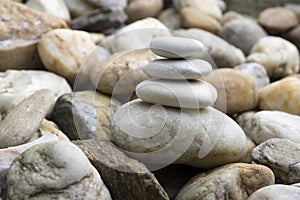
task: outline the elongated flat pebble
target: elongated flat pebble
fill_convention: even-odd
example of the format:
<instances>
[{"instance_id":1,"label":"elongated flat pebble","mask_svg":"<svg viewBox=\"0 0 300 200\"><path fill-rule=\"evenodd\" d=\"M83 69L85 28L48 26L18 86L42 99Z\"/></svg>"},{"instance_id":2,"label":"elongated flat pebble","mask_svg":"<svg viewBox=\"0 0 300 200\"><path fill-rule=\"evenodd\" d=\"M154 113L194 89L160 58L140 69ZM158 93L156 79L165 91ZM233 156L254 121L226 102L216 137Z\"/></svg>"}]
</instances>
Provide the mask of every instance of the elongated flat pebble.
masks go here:
<instances>
[{"instance_id":1,"label":"elongated flat pebble","mask_svg":"<svg viewBox=\"0 0 300 200\"><path fill-rule=\"evenodd\" d=\"M197 79L202 77L207 76L212 72L212 65L207 62L203 60L198 59L188 60L175 60L162 59L158 60L155 60L149 63L146 69L146 72L151 76L166 79L176 79L180 80L181 79L185 80L186 79Z\"/></svg>"},{"instance_id":2,"label":"elongated flat pebble","mask_svg":"<svg viewBox=\"0 0 300 200\"><path fill-rule=\"evenodd\" d=\"M156 80L148 80L144 81L137 86L136 91L137 96L146 102L150 103L157 104L174 107L187 108L203 108L208 106L213 105L217 98L217 92L215 88L210 84L204 81L178 81L158 79Z\"/></svg>"},{"instance_id":3,"label":"elongated flat pebble","mask_svg":"<svg viewBox=\"0 0 300 200\"><path fill-rule=\"evenodd\" d=\"M190 58L188 59L196 58L200 58L202 52L204 48L204 45L199 41L193 39L180 37L157 37L151 41L150 46L151 51L157 55L168 58Z\"/></svg>"}]
</instances>

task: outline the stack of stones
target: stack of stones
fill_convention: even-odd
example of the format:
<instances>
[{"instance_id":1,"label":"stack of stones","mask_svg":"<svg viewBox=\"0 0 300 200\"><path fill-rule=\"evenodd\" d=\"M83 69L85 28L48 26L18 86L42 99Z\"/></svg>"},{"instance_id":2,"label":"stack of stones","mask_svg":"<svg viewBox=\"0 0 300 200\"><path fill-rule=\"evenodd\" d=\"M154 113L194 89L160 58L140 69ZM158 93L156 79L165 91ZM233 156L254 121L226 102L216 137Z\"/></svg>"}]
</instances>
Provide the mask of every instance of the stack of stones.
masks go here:
<instances>
[{"instance_id":1,"label":"stack of stones","mask_svg":"<svg viewBox=\"0 0 300 200\"><path fill-rule=\"evenodd\" d=\"M149 63L145 71L152 77L157 79L143 81L137 86L136 91L137 96L144 101L149 103L179 108L198 109L207 107L213 105L217 98L217 91L212 85L205 81L199 79L209 75L212 71L212 66L207 62L200 59L203 54L204 48L203 44L196 40L178 37L159 37L152 40L150 44L150 48L152 52L159 56L167 58L168 59L161 59L155 60Z\"/></svg>"}]
</instances>

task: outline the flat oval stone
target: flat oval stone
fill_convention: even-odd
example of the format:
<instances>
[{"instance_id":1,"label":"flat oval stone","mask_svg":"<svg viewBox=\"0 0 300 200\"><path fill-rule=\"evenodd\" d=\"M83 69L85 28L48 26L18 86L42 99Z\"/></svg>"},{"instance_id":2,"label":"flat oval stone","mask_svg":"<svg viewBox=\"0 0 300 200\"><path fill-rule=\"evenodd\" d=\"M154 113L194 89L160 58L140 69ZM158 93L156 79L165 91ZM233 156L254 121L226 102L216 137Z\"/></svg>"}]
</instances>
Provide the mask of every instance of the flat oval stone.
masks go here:
<instances>
[{"instance_id":1,"label":"flat oval stone","mask_svg":"<svg viewBox=\"0 0 300 200\"><path fill-rule=\"evenodd\" d=\"M196 58L200 58L202 52L204 48L204 45L199 41L193 39L180 37L158 37L154 39L153 39L150 44L150 48L152 52L160 56L168 58L190 58L188 59Z\"/></svg>"},{"instance_id":2,"label":"flat oval stone","mask_svg":"<svg viewBox=\"0 0 300 200\"><path fill-rule=\"evenodd\" d=\"M203 108L208 106L213 105L217 98L217 92L215 88L210 84L204 81L197 80L197 81L183 81L164 80L158 79L156 80L148 80L144 81L137 86L136 91L137 96L146 102L150 103L157 104L174 107L185 108Z\"/></svg>"},{"instance_id":3,"label":"flat oval stone","mask_svg":"<svg viewBox=\"0 0 300 200\"><path fill-rule=\"evenodd\" d=\"M289 200L296 200L300 199L300 189L294 186L278 184L274 185L272 185L264 187L258 190L251 195L248 199L249 200L280 200L284 199Z\"/></svg>"},{"instance_id":4,"label":"flat oval stone","mask_svg":"<svg viewBox=\"0 0 300 200\"><path fill-rule=\"evenodd\" d=\"M188 60L172 60L162 59L160 60L155 60L149 63L146 68L146 72L151 76L166 79L177 79L181 80L192 79L196 79L209 75L212 71L212 65L207 62L203 60L198 59Z\"/></svg>"}]
</instances>

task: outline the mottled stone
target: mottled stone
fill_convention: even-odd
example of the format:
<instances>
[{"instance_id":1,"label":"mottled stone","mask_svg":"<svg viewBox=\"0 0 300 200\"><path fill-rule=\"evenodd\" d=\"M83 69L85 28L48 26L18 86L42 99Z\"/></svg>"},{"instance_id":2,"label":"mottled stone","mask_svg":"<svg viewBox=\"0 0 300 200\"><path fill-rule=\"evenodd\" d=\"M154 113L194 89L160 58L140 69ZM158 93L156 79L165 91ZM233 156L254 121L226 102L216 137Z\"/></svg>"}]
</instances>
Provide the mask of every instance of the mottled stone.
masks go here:
<instances>
[{"instance_id":1,"label":"mottled stone","mask_svg":"<svg viewBox=\"0 0 300 200\"><path fill-rule=\"evenodd\" d=\"M187 81L185 80L171 80L158 79L154 80L147 80L140 83L136 88L136 95L144 101L149 103L181 108L193 108L191 109L203 108L213 105L217 98L217 92L215 88L210 84L204 81L200 80Z\"/></svg>"},{"instance_id":2,"label":"mottled stone","mask_svg":"<svg viewBox=\"0 0 300 200\"><path fill-rule=\"evenodd\" d=\"M2 18L0 25L0 70L3 71L7 69L34 69L41 68L42 64L39 58L37 51L37 44L41 35L53 29L58 28L63 28L67 26L65 22L61 19L54 16L43 13L39 13L30 9L24 5L10 1L2 0L4 1L0 1L0 18Z\"/></svg>"},{"instance_id":3,"label":"mottled stone","mask_svg":"<svg viewBox=\"0 0 300 200\"><path fill-rule=\"evenodd\" d=\"M98 8L97 7L89 3L85 0L64 0L69 10L72 17L77 17L81 15L85 14L94 10Z\"/></svg>"},{"instance_id":4,"label":"mottled stone","mask_svg":"<svg viewBox=\"0 0 300 200\"><path fill-rule=\"evenodd\" d=\"M291 74L297 73L299 70L299 52L295 45L284 39L279 37L268 36L261 39L254 45L249 56L247 58L247 62L256 62L262 64L266 69L270 78L275 79L281 78Z\"/></svg>"},{"instance_id":5,"label":"mottled stone","mask_svg":"<svg viewBox=\"0 0 300 200\"><path fill-rule=\"evenodd\" d=\"M270 83L270 79L269 78L266 70L261 64L257 63L244 63L244 64L234 67L234 69L238 69L239 70L247 73L252 76L256 84L256 88L259 89L263 88L264 87Z\"/></svg>"},{"instance_id":6,"label":"mottled stone","mask_svg":"<svg viewBox=\"0 0 300 200\"><path fill-rule=\"evenodd\" d=\"M268 168L264 166L260 165L254 165L238 163L224 166L213 170L206 173L202 173L196 176L189 181L181 190L175 200L197 199L198 200L209 200L213 199L218 200L224 199L237 200L245 200L254 192L260 188L270 185L274 184L275 180L272 171Z\"/></svg>"},{"instance_id":7,"label":"mottled stone","mask_svg":"<svg viewBox=\"0 0 300 200\"><path fill-rule=\"evenodd\" d=\"M249 200L292 200L296 200L300 199L300 189L296 187L287 185L275 184L277 185L272 185L264 187L254 192L248 199Z\"/></svg>"},{"instance_id":8,"label":"mottled stone","mask_svg":"<svg viewBox=\"0 0 300 200\"><path fill-rule=\"evenodd\" d=\"M109 45L108 45L112 51L113 52L118 52L124 50L134 50L148 48L150 43L153 38L163 36L169 36L171 35L167 27L158 20L154 18L147 18L145 19L139 20L126 26L121 29L112 37Z\"/></svg>"},{"instance_id":9,"label":"mottled stone","mask_svg":"<svg viewBox=\"0 0 300 200\"><path fill-rule=\"evenodd\" d=\"M300 168L299 162L300 160L300 144L287 139L282 139L274 138L266 141L267 142L262 143L254 149L252 155L255 162L265 165L272 169L274 173L276 178L279 182L283 182L285 184L290 184L299 182L300 178L299 172Z\"/></svg>"},{"instance_id":10,"label":"mottled stone","mask_svg":"<svg viewBox=\"0 0 300 200\"><path fill-rule=\"evenodd\" d=\"M9 170L7 178L7 182L8 200L25 198L30 199L96 199L111 200L110 194L97 171L91 164L88 159L80 149L74 144L67 142L51 142L37 145L27 150L14 160Z\"/></svg>"},{"instance_id":11,"label":"mottled stone","mask_svg":"<svg viewBox=\"0 0 300 200\"><path fill-rule=\"evenodd\" d=\"M56 16L67 21L68 21L71 19L69 11L64 1L65 0L53 0L49 1L41 0L30 0L26 2L26 4L27 6L32 9L39 12L51 14Z\"/></svg>"},{"instance_id":12,"label":"mottled stone","mask_svg":"<svg viewBox=\"0 0 300 200\"><path fill-rule=\"evenodd\" d=\"M100 174L107 186L110 192L113 199L118 199L129 200L133 199L146 200L169 200L168 196L164 190L158 182L153 174L141 163L136 160L129 158L122 152L113 144L109 141L101 140L94 140L75 141L74 143L79 146L89 159L96 168Z\"/></svg>"},{"instance_id":13,"label":"mottled stone","mask_svg":"<svg viewBox=\"0 0 300 200\"><path fill-rule=\"evenodd\" d=\"M25 99L37 91L43 89L48 89L52 91L55 97L55 100L59 98L63 94L71 92L71 88L65 79L53 73L44 71L24 70L8 70L5 72L0 73L0 113L5 113Z\"/></svg>"},{"instance_id":14,"label":"mottled stone","mask_svg":"<svg viewBox=\"0 0 300 200\"><path fill-rule=\"evenodd\" d=\"M107 59L90 68L89 75L92 82L97 88L101 92L107 94L121 94L132 93L140 82L147 79L149 76L145 73L146 65L150 62L160 57L153 54L149 49L143 49L129 52L122 51L114 54Z\"/></svg>"},{"instance_id":15,"label":"mottled stone","mask_svg":"<svg viewBox=\"0 0 300 200\"><path fill-rule=\"evenodd\" d=\"M159 14L158 18L166 27L173 30L177 29L181 27L181 18L179 13L173 8L169 8L164 10Z\"/></svg>"},{"instance_id":16,"label":"mottled stone","mask_svg":"<svg viewBox=\"0 0 300 200\"><path fill-rule=\"evenodd\" d=\"M73 29L82 30L92 32L99 32L107 34L110 34L114 32L123 25L127 18L127 16L124 11L124 10L120 9L112 10L108 10L96 9L94 10L86 13L76 18L69 22L70 27Z\"/></svg>"},{"instance_id":17,"label":"mottled stone","mask_svg":"<svg viewBox=\"0 0 300 200\"><path fill-rule=\"evenodd\" d=\"M258 21L269 33L274 34L278 34L283 33L297 26L298 24L298 20L296 14L289 10L289 9L281 7L276 7L272 8L268 8L262 11L258 17Z\"/></svg>"},{"instance_id":18,"label":"mottled stone","mask_svg":"<svg viewBox=\"0 0 300 200\"><path fill-rule=\"evenodd\" d=\"M261 110L276 110L285 112L293 114L300 115L300 107L299 103L300 99L299 89L300 85L300 81L299 77L288 77L281 80L274 82L259 90L258 95L258 105Z\"/></svg>"},{"instance_id":19,"label":"mottled stone","mask_svg":"<svg viewBox=\"0 0 300 200\"><path fill-rule=\"evenodd\" d=\"M96 47L90 37L88 33L81 31L76 31L64 29L57 29L49 32L43 36L38 45L39 54L43 63L48 70L58 74L66 78L70 83L74 83L76 77L80 70L80 68L85 60L89 55ZM88 72L82 71L87 77L81 77L88 79ZM80 81L85 82L85 79Z\"/></svg>"},{"instance_id":20,"label":"mottled stone","mask_svg":"<svg viewBox=\"0 0 300 200\"><path fill-rule=\"evenodd\" d=\"M256 21L247 19L245 18L239 18L241 19L236 19L229 22L224 25L220 33L220 36L228 42L239 48L247 55L249 54L252 48L256 43L258 40L268 35L265 32L262 27L260 27Z\"/></svg>"},{"instance_id":21,"label":"mottled stone","mask_svg":"<svg viewBox=\"0 0 300 200\"><path fill-rule=\"evenodd\" d=\"M221 10L216 3L215 0L200 0L202 1L194 0L173 0L174 7L178 10L180 10L185 7L191 7L200 11L218 20L220 20L222 16L222 12Z\"/></svg>"},{"instance_id":22,"label":"mottled stone","mask_svg":"<svg viewBox=\"0 0 300 200\"><path fill-rule=\"evenodd\" d=\"M278 111L262 111L255 113L244 113L240 115L236 120L243 129L247 136L251 138L257 145L268 140L272 138L278 138L289 139L295 142L300 143L300 132L299 128L300 118L299 116L286 113Z\"/></svg>"},{"instance_id":23,"label":"mottled stone","mask_svg":"<svg viewBox=\"0 0 300 200\"><path fill-rule=\"evenodd\" d=\"M26 143L32 136L38 128L42 121L45 117L53 105L54 101L54 97L53 93L49 90L39 90L32 95L21 102L20 104L13 108L0 124L0 148L4 148L18 145Z\"/></svg>"},{"instance_id":24,"label":"mottled stone","mask_svg":"<svg viewBox=\"0 0 300 200\"><path fill-rule=\"evenodd\" d=\"M204 45L200 42L196 40L188 38L180 37L158 37L156 38L155 38L151 41L150 46L151 51L157 55L168 58L180 58L193 59L201 58L200 56L204 49Z\"/></svg>"},{"instance_id":25,"label":"mottled stone","mask_svg":"<svg viewBox=\"0 0 300 200\"><path fill-rule=\"evenodd\" d=\"M149 104L139 100L134 100L120 107L113 117L112 126L112 131L113 141L120 147L126 151L128 155L142 161L145 164L151 169L156 169L168 165L172 163L183 164L201 168L208 168L218 166L224 164L238 161L241 157L245 155L247 150L247 143L246 138L241 128L231 119L224 114L210 107L199 110L195 109L181 109Z\"/></svg>"},{"instance_id":26,"label":"mottled stone","mask_svg":"<svg viewBox=\"0 0 300 200\"><path fill-rule=\"evenodd\" d=\"M148 1L142 0L131 0L129 3L129 4L126 9L126 12L128 16L128 18L127 22L130 23L134 21L149 17L156 17L163 8L164 5L163 0L146 0Z\"/></svg>"},{"instance_id":27,"label":"mottled stone","mask_svg":"<svg viewBox=\"0 0 300 200\"><path fill-rule=\"evenodd\" d=\"M219 68L226 67L233 67L238 65L244 63L245 59L243 52L239 49L228 43L224 40L217 36L209 32L203 30L197 29L189 29L187 30L181 30L174 33L175 36L185 37L195 39L203 43L205 47L205 50L201 56L201 59L204 59L209 62L214 66L221 67Z\"/></svg>"},{"instance_id":28,"label":"mottled stone","mask_svg":"<svg viewBox=\"0 0 300 200\"><path fill-rule=\"evenodd\" d=\"M200 11L194 8L190 7L185 7L181 9L180 13L182 22L182 26L185 28L197 28L211 32L218 35L221 29L221 24L215 18L211 17Z\"/></svg>"},{"instance_id":29,"label":"mottled stone","mask_svg":"<svg viewBox=\"0 0 300 200\"><path fill-rule=\"evenodd\" d=\"M109 97L96 92L90 91L83 91L79 92L76 92L72 94L66 94L61 97L56 103L53 112L53 120L57 123L61 130L67 134L69 138L73 140L78 139L88 139L97 137L102 138L110 137L111 125L111 119L113 114L117 109L119 107L120 103L113 99Z\"/></svg>"},{"instance_id":30,"label":"mottled stone","mask_svg":"<svg viewBox=\"0 0 300 200\"><path fill-rule=\"evenodd\" d=\"M245 111L250 110L255 108L257 104L257 96L256 85L254 79L248 74L239 70L233 69L226 68L222 69L216 69L208 76L203 79L210 83L217 89L218 93L218 98L215 105L226 105L226 113L229 114L239 113ZM221 93L227 94L225 95Z\"/></svg>"},{"instance_id":31,"label":"mottled stone","mask_svg":"<svg viewBox=\"0 0 300 200\"><path fill-rule=\"evenodd\" d=\"M187 80L196 79L204 77L208 75L212 72L212 66L207 62L203 60L198 59L184 60L178 60L158 59L160 60L155 60L149 63L146 68L146 72L151 76L154 77L163 78L161 79Z\"/></svg>"}]
</instances>

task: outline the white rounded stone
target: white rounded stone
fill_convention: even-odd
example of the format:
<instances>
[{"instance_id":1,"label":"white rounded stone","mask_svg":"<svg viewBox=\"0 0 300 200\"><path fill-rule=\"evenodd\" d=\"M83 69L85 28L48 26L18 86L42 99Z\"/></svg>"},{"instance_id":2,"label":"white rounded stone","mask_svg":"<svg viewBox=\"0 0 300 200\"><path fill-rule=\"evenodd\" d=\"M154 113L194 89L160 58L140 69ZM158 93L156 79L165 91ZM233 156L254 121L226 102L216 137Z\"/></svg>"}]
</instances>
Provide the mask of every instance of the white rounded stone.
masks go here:
<instances>
[{"instance_id":1,"label":"white rounded stone","mask_svg":"<svg viewBox=\"0 0 300 200\"><path fill-rule=\"evenodd\" d=\"M61 95L72 92L71 88L65 79L57 75L50 72L43 71L25 70L8 70L5 72L0 73L0 110L1 114L6 112L18 104L23 100L31 95L37 91L43 89L48 89L52 91L55 96L55 100L59 98Z\"/></svg>"},{"instance_id":2,"label":"white rounded stone","mask_svg":"<svg viewBox=\"0 0 300 200\"><path fill-rule=\"evenodd\" d=\"M180 79L178 80L184 79L182 80L191 79L196 79L204 77L209 75L212 71L212 65L207 62L203 60L198 59L188 60L175 60L161 59L159 60L155 60L149 63L146 68L146 72L151 76L160 78L165 79Z\"/></svg>"},{"instance_id":3,"label":"white rounded stone","mask_svg":"<svg viewBox=\"0 0 300 200\"><path fill-rule=\"evenodd\" d=\"M174 107L187 108L203 108L208 106L213 105L217 98L217 92L215 88L210 84L204 81L199 80L191 81L178 81L169 80L158 79L154 80L147 80L142 82L137 86L136 91L137 96L146 102L168 106Z\"/></svg>"},{"instance_id":4,"label":"white rounded stone","mask_svg":"<svg viewBox=\"0 0 300 200\"><path fill-rule=\"evenodd\" d=\"M203 50L204 50L204 45L199 41L193 39L181 37L157 37L152 40L150 44L150 48L152 52L160 56L168 58L182 58L193 59L201 58Z\"/></svg>"}]
</instances>

